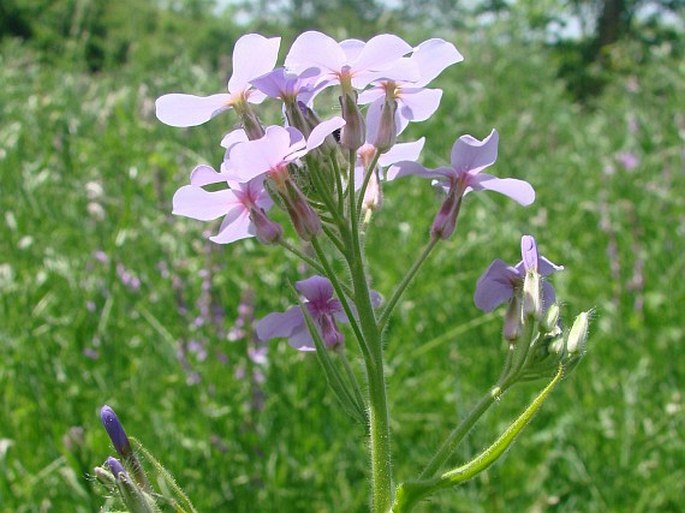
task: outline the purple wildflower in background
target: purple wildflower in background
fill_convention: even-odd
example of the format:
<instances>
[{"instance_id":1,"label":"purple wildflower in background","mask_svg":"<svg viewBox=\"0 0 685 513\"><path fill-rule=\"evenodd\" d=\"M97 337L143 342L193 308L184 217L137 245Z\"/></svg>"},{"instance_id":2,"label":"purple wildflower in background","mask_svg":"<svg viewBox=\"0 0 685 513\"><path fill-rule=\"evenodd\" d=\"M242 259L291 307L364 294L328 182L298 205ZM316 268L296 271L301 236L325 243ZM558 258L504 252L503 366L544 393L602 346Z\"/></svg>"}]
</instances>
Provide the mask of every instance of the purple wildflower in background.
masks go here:
<instances>
[{"instance_id":1,"label":"purple wildflower in background","mask_svg":"<svg viewBox=\"0 0 685 513\"><path fill-rule=\"evenodd\" d=\"M546 258L538 255L536 244L533 236L523 235L522 240L522 260L514 266L509 265L499 259L494 260L478 280L474 300L477 307L486 312L491 312L498 306L510 300L523 285L524 280L527 269L536 269L540 276L545 277L562 270L563 266L555 264ZM555 301L555 293L551 284L543 280L542 287L542 297L543 309L545 309Z\"/></svg>"},{"instance_id":2,"label":"purple wildflower in background","mask_svg":"<svg viewBox=\"0 0 685 513\"><path fill-rule=\"evenodd\" d=\"M276 64L280 42L280 38L266 38L257 34L247 34L238 39L235 45L233 53L233 74L228 82L228 93L223 93L206 96L197 96L189 94L174 93L165 95L156 100L156 114L158 119L168 125L176 127L185 127L201 125L230 107L241 109L246 102L258 104L264 100L266 95L253 87L250 81L272 70Z\"/></svg>"},{"instance_id":3,"label":"purple wildflower in background","mask_svg":"<svg viewBox=\"0 0 685 513\"><path fill-rule=\"evenodd\" d=\"M313 276L307 279L296 282L295 287L306 299L304 303L328 348L335 348L342 344L343 336L337 326L337 322L348 322L339 300L335 299L332 284L328 279L321 276ZM303 312L298 304L283 312L276 312L269 314L257 322L256 329L258 338L263 341L279 337L288 338L289 345L301 351L316 351L315 345L307 326Z\"/></svg>"},{"instance_id":4,"label":"purple wildflower in background","mask_svg":"<svg viewBox=\"0 0 685 513\"><path fill-rule=\"evenodd\" d=\"M110 406L104 405L100 411L100 415L101 421L116 451L122 458L126 458L132 455L132 451L130 443L125 431L116 414Z\"/></svg>"}]
</instances>

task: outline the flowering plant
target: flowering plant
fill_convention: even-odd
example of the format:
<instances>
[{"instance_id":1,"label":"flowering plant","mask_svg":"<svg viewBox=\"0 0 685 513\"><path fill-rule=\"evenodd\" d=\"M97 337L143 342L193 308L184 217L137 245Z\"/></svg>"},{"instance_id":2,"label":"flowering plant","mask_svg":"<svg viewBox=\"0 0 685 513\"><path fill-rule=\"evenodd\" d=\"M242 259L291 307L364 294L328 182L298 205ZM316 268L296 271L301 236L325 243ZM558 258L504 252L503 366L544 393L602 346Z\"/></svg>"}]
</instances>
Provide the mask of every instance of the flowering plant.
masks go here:
<instances>
[{"instance_id":1,"label":"flowering plant","mask_svg":"<svg viewBox=\"0 0 685 513\"><path fill-rule=\"evenodd\" d=\"M585 351L589 313L579 314L569 332L562 329L554 290L545 277L564 268L539 255L535 239L528 234L521 237L521 262L512 267L497 258L478 280L474 298L477 307L488 312L506 303L503 336L507 348L500 378L440 446L419 475L398 484L393 473L390 414L384 369L385 333L396 305L430 254L455 231L465 197L471 192L494 191L528 207L535 199L534 188L524 180L497 177L482 171L496 163L500 135L494 129L482 140L467 134L456 138L448 165L430 170L416 162L425 140L397 144L397 138L409 123L428 119L437 109L443 92L425 87L447 67L464 59L452 43L432 38L414 48L397 36L384 34L365 42L353 39L340 42L314 30L300 35L289 49L284 66L274 69L281 39L249 34L237 40L233 55L233 74L228 82L228 92L204 97L177 93L164 95L156 101L157 117L167 125L194 127L232 108L242 126L223 137L224 156L217 170L203 163L190 172L190 184L180 187L173 198L173 213L203 221L223 218L213 241L223 245L254 236L263 244L278 246L302 259L313 274L290 286L297 303L284 312L269 313L255 324L259 340L284 339L296 350L315 353L332 392L346 412L363 426L368 438L370 469L370 510L376 513L407 512L423 499L440 490L460 484L487 468L508 448L561 379L575 367ZM383 191L389 181L412 175L430 178L444 194L435 214L426 245L390 295L372 290L364 243L367 229L382 204ZM136 442L136 446L170 484L165 494L155 494L113 410L103 407L102 420L122 461L111 458L95 474L114 488L131 511L156 511L163 499L180 511L195 511L191 503L159 463ZM530 404L491 445L469 461L452 468L444 468L462 439L493 403L518 381L546 378L547 382ZM281 102L286 126L263 126L253 106L270 97ZM332 86L339 89L340 115L322 121L313 106L319 94ZM272 208L282 208L293 226L291 232L268 215ZM363 383L346 353L357 350L362 364ZM334 271L333 260L344 262L345 274Z\"/></svg>"}]
</instances>

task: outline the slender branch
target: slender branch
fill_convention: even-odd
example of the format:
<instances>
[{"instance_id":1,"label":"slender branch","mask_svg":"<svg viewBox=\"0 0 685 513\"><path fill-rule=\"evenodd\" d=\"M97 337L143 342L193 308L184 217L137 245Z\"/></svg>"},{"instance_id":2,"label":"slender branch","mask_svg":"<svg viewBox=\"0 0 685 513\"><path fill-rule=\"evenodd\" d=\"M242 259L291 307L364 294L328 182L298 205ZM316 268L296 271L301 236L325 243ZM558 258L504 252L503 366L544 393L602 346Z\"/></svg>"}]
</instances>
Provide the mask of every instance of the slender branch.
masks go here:
<instances>
[{"instance_id":1,"label":"slender branch","mask_svg":"<svg viewBox=\"0 0 685 513\"><path fill-rule=\"evenodd\" d=\"M414 262L402 280L396 288L384 309L378 322L379 330L382 332L386 326L390 316L397 303L412 280L433 249L438 243L439 239L435 238L431 238L430 242L426 245L421 253Z\"/></svg>"}]
</instances>

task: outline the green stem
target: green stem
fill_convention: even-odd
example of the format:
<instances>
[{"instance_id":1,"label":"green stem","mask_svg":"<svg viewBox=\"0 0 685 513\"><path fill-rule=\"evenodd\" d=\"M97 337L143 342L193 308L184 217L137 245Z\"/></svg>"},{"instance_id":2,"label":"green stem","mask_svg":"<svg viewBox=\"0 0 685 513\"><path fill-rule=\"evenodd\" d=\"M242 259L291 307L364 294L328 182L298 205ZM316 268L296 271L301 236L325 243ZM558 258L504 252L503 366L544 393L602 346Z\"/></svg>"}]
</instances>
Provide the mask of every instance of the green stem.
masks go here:
<instances>
[{"instance_id":1,"label":"green stem","mask_svg":"<svg viewBox=\"0 0 685 513\"><path fill-rule=\"evenodd\" d=\"M354 180L355 151L349 151L349 171L348 192L351 240L351 249L346 255L352 278L355 301L362 331L370 351L370 358L364 357L369 389L369 428L371 465L372 513L387 513L393 501L393 491L390 427L383 362L383 348L370 295L359 234L359 219L356 208Z\"/></svg>"},{"instance_id":2,"label":"green stem","mask_svg":"<svg viewBox=\"0 0 685 513\"><path fill-rule=\"evenodd\" d=\"M317 272L321 274L325 274L323 267L317 262L313 259L308 256L303 252L285 240L282 240L278 243L284 248L302 260L310 266Z\"/></svg>"},{"instance_id":3,"label":"green stem","mask_svg":"<svg viewBox=\"0 0 685 513\"><path fill-rule=\"evenodd\" d=\"M555 376L550 382L535 398L532 402L522 413L490 446L469 462L461 466L434 478L404 483L398 487L396 498L391 513L409 513L420 500L440 490L458 485L470 479L490 466L512 445L518 435L530 422L551 392L563 377L564 369L561 365Z\"/></svg>"},{"instance_id":4,"label":"green stem","mask_svg":"<svg viewBox=\"0 0 685 513\"><path fill-rule=\"evenodd\" d=\"M429 463L420 475L420 479L427 479L433 477L439 470L451 455L464 437L493 403L502 396L506 389L499 386L494 386L484 395L480 399L470 412L450 434L433 457Z\"/></svg>"},{"instance_id":5,"label":"green stem","mask_svg":"<svg viewBox=\"0 0 685 513\"><path fill-rule=\"evenodd\" d=\"M431 238L430 242L426 245L421 253L417 258L400 283L396 288L381 315L379 322L379 331L383 331L395 306L408 286L439 240L435 238Z\"/></svg>"}]
</instances>

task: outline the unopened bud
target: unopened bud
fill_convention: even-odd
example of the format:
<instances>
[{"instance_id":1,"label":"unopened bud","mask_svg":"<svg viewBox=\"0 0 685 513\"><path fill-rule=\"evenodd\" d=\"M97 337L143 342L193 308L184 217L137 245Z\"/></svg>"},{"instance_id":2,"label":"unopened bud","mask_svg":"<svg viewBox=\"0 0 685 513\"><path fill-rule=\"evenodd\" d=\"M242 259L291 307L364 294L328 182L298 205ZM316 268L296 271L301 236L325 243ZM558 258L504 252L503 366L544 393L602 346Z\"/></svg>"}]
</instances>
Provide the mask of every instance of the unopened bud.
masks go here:
<instances>
[{"instance_id":1,"label":"unopened bud","mask_svg":"<svg viewBox=\"0 0 685 513\"><path fill-rule=\"evenodd\" d=\"M377 148L380 153L385 153L395 145L397 134L397 128L395 120L395 116L397 108L397 101L393 98L386 98L382 107L379 124L372 144Z\"/></svg>"},{"instance_id":2,"label":"unopened bud","mask_svg":"<svg viewBox=\"0 0 685 513\"><path fill-rule=\"evenodd\" d=\"M522 315L527 318L531 317L535 319L539 319L542 312L542 296L541 279L539 273L535 270L531 269L531 270L526 271L523 287L523 299Z\"/></svg>"},{"instance_id":3,"label":"unopened bud","mask_svg":"<svg viewBox=\"0 0 685 513\"><path fill-rule=\"evenodd\" d=\"M104 405L100 411L100 415L102 423L117 453L123 458L127 458L132 455L132 451L130 443L125 431L116 414L109 405Z\"/></svg>"},{"instance_id":4,"label":"unopened bud","mask_svg":"<svg viewBox=\"0 0 685 513\"><path fill-rule=\"evenodd\" d=\"M451 236L455 229L458 215L460 208L462 196L457 194L457 189L455 187L451 188L434 220L430 231L432 239L446 239Z\"/></svg>"},{"instance_id":5,"label":"unopened bud","mask_svg":"<svg viewBox=\"0 0 685 513\"><path fill-rule=\"evenodd\" d=\"M303 102L287 102L284 109L285 115L289 125L298 129L304 136L306 140L311 133L311 130L317 125L319 120L316 120L316 122L312 123L306 118L305 113L308 108Z\"/></svg>"},{"instance_id":6,"label":"unopened bud","mask_svg":"<svg viewBox=\"0 0 685 513\"><path fill-rule=\"evenodd\" d=\"M108 457L106 462L111 471L115 478L119 479L118 478L120 474L127 474L122 464L117 459L112 457Z\"/></svg>"},{"instance_id":7,"label":"unopened bud","mask_svg":"<svg viewBox=\"0 0 685 513\"><path fill-rule=\"evenodd\" d=\"M521 335L522 324L521 319L521 309L520 302L516 295L511 300L507 309L504 320L503 337L508 341L514 343Z\"/></svg>"},{"instance_id":8,"label":"unopened bud","mask_svg":"<svg viewBox=\"0 0 685 513\"><path fill-rule=\"evenodd\" d=\"M585 351L587 343L589 323L589 312L583 312L577 316L567 337L566 346L567 352L572 356L582 356Z\"/></svg>"},{"instance_id":9,"label":"unopened bud","mask_svg":"<svg viewBox=\"0 0 685 513\"><path fill-rule=\"evenodd\" d=\"M283 231L282 227L277 223L269 218L268 217L262 208L255 207L250 210L249 216L255 227L255 237L261 242L265 244L276 244L282 239Z\"/></svg>"},{"instance_id":10,"label":"unopened bud","mask_svg":"<svg viewBox=\"0 0 685 513\"><path fill-rule=\"evenodd\" d=\"M559 330L558 324L560 313L560 309L557 303L554 303L545 311L542 317L540 326L543 333L553 334Z\"/></svg>"},{"instance_id":11,"label":"unopened bud","mask_svg":"<svg viewBox=\"0 0 685 513\"><path fill-rule=\"evenodd\" d=\"M317 214L308 202L304 195L292 180L288 180L286 184L286 189L283 197L286 209L291 218L294 227L298 234L303 240L308 241L319 234L322 230L321 221Z\"/></svg>"},{"instance_id":12,"label":"unopened bud","mask_svg":"<svg viewBox=\"0 0 685 513\"><path fill-rule=\"evenodd\" d=\"M342 116L346 123L341 129L340 144L343 148L355 151L364 144L366 135L365 123L364 118L357 104L357 95L356 91L351 91L339 97L341 106Z\"/></svg>"},{"instance_id":13,"label":"unopened bud","mask_svg":"<svg viewBox=\"0 0 685 513\"><path fill-rule=\"evenodd\" d=\"M243 128L249 140L258 140L265 136L265 130L256 114L246 102L243 107L239 109L237 109L242 121Z\"/></svg>"}]
</instances>

